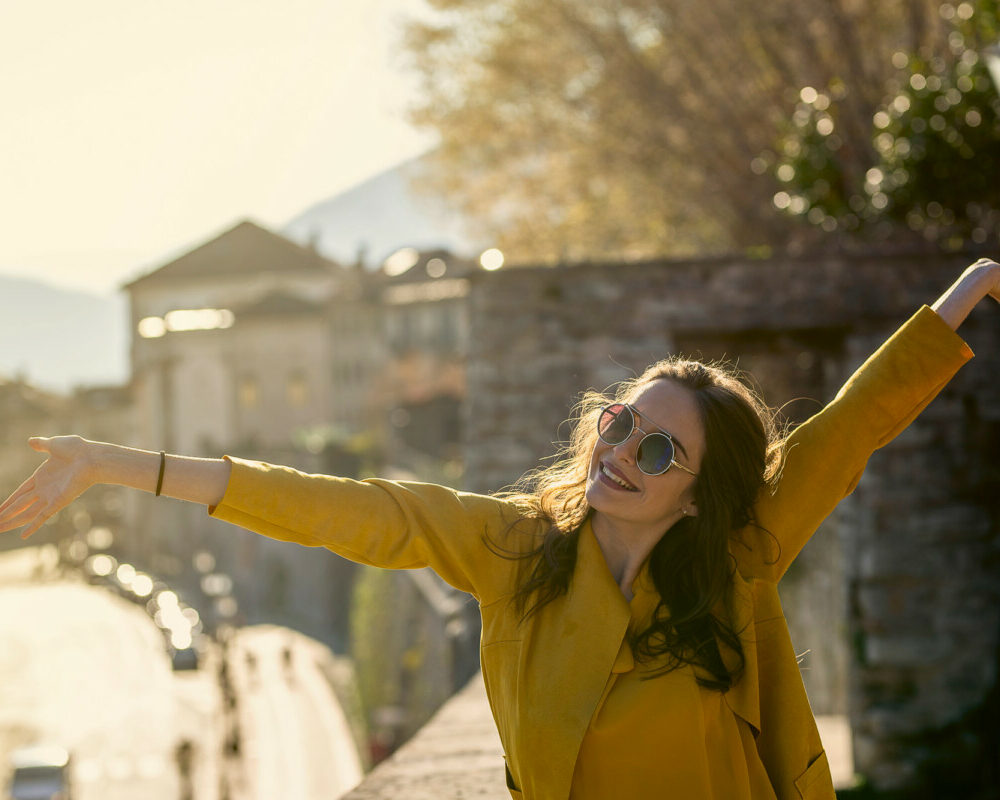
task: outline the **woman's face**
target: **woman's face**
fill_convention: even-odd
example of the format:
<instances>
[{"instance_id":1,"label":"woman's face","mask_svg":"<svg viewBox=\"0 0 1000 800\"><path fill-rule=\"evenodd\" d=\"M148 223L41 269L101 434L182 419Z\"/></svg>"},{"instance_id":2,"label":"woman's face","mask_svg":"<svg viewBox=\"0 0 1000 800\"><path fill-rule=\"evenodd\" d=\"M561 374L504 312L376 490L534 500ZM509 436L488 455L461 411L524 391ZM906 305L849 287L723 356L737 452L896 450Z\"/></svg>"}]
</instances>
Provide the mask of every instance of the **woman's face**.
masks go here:
<instances>
[{"instance_id":1,"label":"woman's face","mask_svg":"<svg viewBox=\"0 0 1000 800\"><path fill-rule=\"evenodd\" d=\"M628 402L640 413L636 424L641 430L635 430L630 438L618 445L609 445L598 439L592 455L585 497L596 515L606 515L606 521L633 528L654 528L661 534L682 517L685 508L690 515L695 515L693 487L697 478L674 466L661 475L650 476L641 472L636 464L636 450L645 433L664 431L672 437L675 448L674 460L698 473L704 453L704 435L702 423L694 395L689 389L669 379L658 379L642 387Z\"/></svg>"}]
</instances>

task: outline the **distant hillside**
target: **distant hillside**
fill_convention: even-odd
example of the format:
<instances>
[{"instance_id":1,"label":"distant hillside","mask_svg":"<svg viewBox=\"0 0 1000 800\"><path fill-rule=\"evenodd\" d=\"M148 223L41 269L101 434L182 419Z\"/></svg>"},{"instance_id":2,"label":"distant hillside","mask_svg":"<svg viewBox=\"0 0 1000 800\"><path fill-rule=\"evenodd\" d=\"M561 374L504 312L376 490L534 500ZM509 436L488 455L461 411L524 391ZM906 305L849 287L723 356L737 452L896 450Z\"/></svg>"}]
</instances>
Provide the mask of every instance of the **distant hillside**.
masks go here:
<instances>
[{"instance_id":1,"label":"distant hillside","mask_svg":"<svg viewBox=\"0 0 1000 800\"><path fill-rule=\"evenodd\" d=\"M445 248L461 255L472 255L490 245L476 242L466 231L461 217L456 213L447 213L432 200L415 192L411 185L411 178L421 166L419 157L381 173L356 186L317 204L298 215L280 231L301 244L313 243L322 254L342 263L353 263L363 248L367 265L376 265L401 247L411 246L420 249Z\"/></svg>"},{"instance_id":2,"label":"distant hillside","mask_svg":"<svg viewBox=\"0 0 1000 800\"><path fill-rule=\"evenodd\" d=\"M90 385L125 382L127 375L127 310L124 296L103 296L56 288L32 280L0 276L0 377L20 375L37 386L58 391L67 391L76 385Z\"/></svg>"}]
</instances>

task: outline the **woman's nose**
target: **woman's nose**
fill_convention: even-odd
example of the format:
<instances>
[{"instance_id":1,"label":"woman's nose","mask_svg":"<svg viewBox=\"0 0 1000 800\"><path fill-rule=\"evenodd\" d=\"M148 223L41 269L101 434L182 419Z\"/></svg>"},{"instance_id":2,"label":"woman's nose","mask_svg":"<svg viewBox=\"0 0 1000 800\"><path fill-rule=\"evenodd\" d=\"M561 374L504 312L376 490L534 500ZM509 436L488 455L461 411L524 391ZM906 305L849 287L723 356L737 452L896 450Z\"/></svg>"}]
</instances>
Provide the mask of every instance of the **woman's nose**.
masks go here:
<instances>
[{"instance_id":1,"label":"woman's nose","mask_svg":"<svg viewBox=\"0 0 1000 800\"><path fill-rule=\"evenodd\" d=\"M640 433L638 430L633 430L626 440L614 446L614 451L617 457L624 461L634 463L638 439L636 435Z\"/></svg>"}]
</instances>

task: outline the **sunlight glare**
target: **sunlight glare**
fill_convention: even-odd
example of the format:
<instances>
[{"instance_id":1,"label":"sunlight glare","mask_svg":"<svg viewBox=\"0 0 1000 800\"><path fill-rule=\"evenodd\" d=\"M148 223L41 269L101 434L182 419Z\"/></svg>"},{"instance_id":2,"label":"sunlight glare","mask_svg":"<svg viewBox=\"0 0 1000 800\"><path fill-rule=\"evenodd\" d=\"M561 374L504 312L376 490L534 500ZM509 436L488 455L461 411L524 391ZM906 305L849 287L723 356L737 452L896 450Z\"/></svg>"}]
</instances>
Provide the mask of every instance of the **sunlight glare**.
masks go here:
<instances>
[{"instance_id":1,"label":"sunlight glare","mask_svg":"<svg viewBox=\"0 0 1000 800\"><path fill-rule=\"evenodd\" d=\"M482 268L488 271L494 271L500 269L504 264L504 255L498 248L492 248L483 252L480 257L480 264Z\"/></svg>"}]
</instances>

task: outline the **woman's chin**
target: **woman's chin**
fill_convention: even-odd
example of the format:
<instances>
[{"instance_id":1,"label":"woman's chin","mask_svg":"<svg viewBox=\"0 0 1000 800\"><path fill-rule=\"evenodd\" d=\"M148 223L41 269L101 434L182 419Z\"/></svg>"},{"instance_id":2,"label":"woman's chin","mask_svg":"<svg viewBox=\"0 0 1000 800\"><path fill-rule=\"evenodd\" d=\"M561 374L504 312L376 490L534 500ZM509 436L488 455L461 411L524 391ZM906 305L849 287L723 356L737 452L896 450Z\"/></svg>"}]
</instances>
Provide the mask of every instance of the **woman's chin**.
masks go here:
<instances>
[{"instance_id":1,"label":"woman's chin","mask_svg":"<svg viewBox=\"0 0 1000 800\"><path fill-rule=\"evenodd\" d=\"M614 501L618 492L603 485L600 480L591 479L588 483L585 494L586 501L593 510L598 511L606 510L608 506L609 501Z\"/></svg>"}]
</instances>

